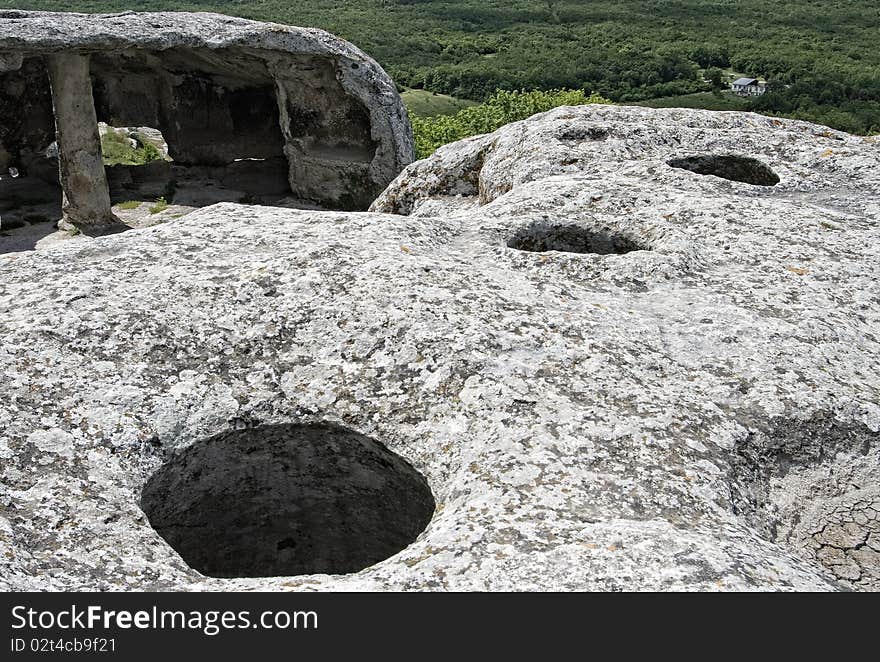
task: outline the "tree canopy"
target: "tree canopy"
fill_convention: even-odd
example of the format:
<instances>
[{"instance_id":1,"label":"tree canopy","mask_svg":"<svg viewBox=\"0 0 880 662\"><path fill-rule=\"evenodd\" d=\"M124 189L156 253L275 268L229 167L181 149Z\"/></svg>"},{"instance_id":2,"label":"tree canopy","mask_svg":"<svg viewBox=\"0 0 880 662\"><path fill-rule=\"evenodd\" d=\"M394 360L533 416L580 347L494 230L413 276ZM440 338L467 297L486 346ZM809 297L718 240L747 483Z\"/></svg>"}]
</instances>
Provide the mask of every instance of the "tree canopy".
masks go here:
<instances>
[{"instance_id":1,"label":"tree canopy","mask_svg":"<svg viewBox=\"0 0 880 662\"><path fill-rule=\"evenodd\" d=\"M748 102L754 110L823 122L840 129L860 133L880 132L880 50L875 46L880 29L880 7L875 0L792 0L771 4L760 0L473 0L277 0L0 0L0 8L95 11L146 10L216 11L255 19L322 28L348 39L375 57L401 86L481 101L500 90L575 88L623 103L709 91L725 84L734 75L765 78L771 86L767 95Z\"/></svg>"}]
</instances>

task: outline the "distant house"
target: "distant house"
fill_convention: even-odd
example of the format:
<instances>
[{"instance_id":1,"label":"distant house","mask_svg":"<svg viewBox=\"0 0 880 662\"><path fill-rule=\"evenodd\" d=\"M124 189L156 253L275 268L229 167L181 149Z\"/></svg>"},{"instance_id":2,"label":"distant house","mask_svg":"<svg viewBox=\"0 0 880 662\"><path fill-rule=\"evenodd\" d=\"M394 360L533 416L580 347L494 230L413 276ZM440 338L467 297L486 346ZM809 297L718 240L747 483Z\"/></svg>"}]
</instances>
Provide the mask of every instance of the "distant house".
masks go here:
<instances>
[{"instance_id":1,"label":"distant house","mask_svg":"<svg viewBox=\"0 0 880 662\"><path fill-rule=\"evenodd\" d=\"M731 90L735 93L741 96L759 96L765 93L766 89L766 83L753 78L739 78L731 84Z\"/></svg>"}]
</instances>

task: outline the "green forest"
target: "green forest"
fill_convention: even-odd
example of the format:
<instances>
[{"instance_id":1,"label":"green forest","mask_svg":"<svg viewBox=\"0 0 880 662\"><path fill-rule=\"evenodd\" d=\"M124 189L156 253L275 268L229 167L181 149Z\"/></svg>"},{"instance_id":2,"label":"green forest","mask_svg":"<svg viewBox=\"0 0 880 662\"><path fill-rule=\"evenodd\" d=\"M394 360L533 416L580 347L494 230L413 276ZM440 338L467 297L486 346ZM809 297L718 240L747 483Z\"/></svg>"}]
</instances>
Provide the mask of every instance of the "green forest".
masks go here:
<instances>
[{"instance_id":1,"label":"green forest","mask_svg":"<svg viewBox=\"0 0 880 662\"><path fill-rule=\"evenodd\" d=\"M0 0L0 8L89 11L150 10L183 10L216 11L249 18L322 28L348 39L376 58L402 88L482 102L499 90L578 89L620 103L717 108L738 108L820 122L842 130L863 134L880 132L880 4L875 0L619 0L570 1L542 0L301 0L193 0ZM743 101L724 91L736 75L766 79L770 88L766 95Z\"/></svg>"}]
</instances>

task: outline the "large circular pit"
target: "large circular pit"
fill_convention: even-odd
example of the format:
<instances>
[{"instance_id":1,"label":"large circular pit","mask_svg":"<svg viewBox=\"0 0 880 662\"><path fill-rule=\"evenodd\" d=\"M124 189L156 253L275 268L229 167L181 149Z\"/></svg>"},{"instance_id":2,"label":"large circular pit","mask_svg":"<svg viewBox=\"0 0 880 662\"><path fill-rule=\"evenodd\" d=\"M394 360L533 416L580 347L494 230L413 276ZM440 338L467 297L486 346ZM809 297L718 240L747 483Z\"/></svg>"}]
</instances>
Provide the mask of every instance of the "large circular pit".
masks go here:
<instances>
[{"instance_id":1,"label":"large circular pit","mask_svg":"<svg viewBox=\"0 0 880 662\"><path fill-rule=\"evenodd\" d=\"M426 480L409 463L374 440L349 429L325 424L309 425L288 424L229 431L194 444L162 466L143 487L141 506L153 527L193 569L212 577L248 577L355 572L390 557L407 546L425 529L433 514L435 502Z\"/></svg>"}]
</instances>

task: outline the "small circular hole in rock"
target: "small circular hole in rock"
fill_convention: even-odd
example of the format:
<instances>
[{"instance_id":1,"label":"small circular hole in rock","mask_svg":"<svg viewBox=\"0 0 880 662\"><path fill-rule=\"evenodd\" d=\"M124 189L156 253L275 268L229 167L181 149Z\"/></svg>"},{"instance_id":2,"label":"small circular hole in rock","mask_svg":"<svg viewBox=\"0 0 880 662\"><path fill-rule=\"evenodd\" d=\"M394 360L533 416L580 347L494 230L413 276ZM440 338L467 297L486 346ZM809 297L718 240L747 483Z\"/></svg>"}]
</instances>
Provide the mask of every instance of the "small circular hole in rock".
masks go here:
<instances>
[{"instance_id":1,"label":"small circular hole in rock","mask_svg":"<svg viewBox=\"0 0 880 662\"><path fill-rule=\"evenodd\" d=\"M586 254L620 254L640 250L649 250L649 246L643 245L628 237L611 231L599 230L591 230L575 225L562 225L534 224L518 231L507 243L508 248L530 252L540 252L555 251Z\"/></svg>"},{"instance_id":2,"label":"small circular hole in rock","mask_svg":"<svg viewBox=\"0 0 880 662\"><path fill-rule=\"evenodd\" d=\"M731 155L702 155L668 160L667 165L676 168L683 169L702 175L712 175L722 178L743 183L762 186L773 186L780 182L780 178L773 170L763 163L753 158Z\"/></svg>"},{"instance_id":3,"label":"small circular hole in rock","mask_svg":"<svg viewBox=\"0 0 880 662\"><path fill-rule=\"evenodd\" d=\"M197 442L166 462L145 484L140 505L153 527L193 569L212 577L258 577L322 573L341 574L359 571L393 555L410 545L426 527L434 513L435 501L425 478L409 463L373 439L349 429L329 424L286 424L234 430Z\"/></svg>"},{"instance_id":4,"label":"small circular hole in rock","mask_svg":"<svg viewBox=\"0 0 880 662\"><path fill-rule=\"evenodd\" d=\"M609 128L593 126L589 127L576 126L566 128L557 134L557 139L563 142L575 143L587 141L602 141L607 139L610 134Z\"/></svg>"}]
</instances>

